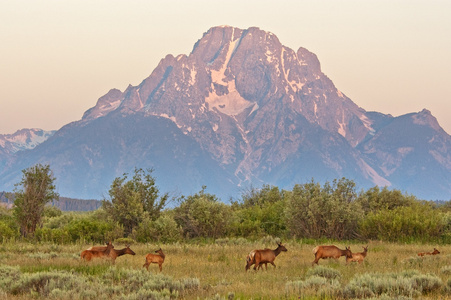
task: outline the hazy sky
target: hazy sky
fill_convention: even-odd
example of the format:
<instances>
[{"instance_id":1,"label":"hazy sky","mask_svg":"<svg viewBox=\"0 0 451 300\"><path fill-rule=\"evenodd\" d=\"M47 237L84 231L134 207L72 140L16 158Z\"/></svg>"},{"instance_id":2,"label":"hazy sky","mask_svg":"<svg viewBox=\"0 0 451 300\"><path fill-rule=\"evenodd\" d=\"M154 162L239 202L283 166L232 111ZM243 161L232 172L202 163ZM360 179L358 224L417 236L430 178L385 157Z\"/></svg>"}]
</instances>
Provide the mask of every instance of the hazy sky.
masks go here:
<instances>
[{"instance_id":1,"label":"hazy sky","mask_svg":"<svg viewBox=\"0 0 451 300\"><path fill-rule=\"evenodd\" d=\"M161 59L167 55L189 54L195 43L211 26L228 25L244 29L255 26L275 34L284 45L296 51L301 46L318 55L324 73L334 82L337 88L366 110L374 110L395 116L428 108L446 131L451 134L451 0L404 0L360 0L350 1L328 0L293 1L239 0L178 0L137 1L93 0L0 0L0 134L12 133L21 128L59 129L66 124L80 119L85 111L96 104L97 99L113 88L124 90L129 84L137 85L151 73Z\"/></svg>"}]
</instances>

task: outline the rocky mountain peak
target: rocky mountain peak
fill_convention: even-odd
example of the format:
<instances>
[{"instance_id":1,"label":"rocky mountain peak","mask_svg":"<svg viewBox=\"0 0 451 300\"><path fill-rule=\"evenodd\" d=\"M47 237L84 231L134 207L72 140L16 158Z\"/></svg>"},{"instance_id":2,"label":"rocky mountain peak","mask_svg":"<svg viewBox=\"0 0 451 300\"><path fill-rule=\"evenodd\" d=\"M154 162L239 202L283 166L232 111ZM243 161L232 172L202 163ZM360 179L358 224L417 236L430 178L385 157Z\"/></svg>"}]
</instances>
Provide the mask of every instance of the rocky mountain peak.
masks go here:
<instances>
[{"instance_id":1,"label":"rocky mountain peak","mask_svg":"<svg viewBox=\"0 0 451 300\"><path fill-rule=\"evenodd\" d=\"M412 117L414 121L414 124L425 125L427 125L433 128L434 130L444 132L444 131L439 124L436 118L432 115L431 111L427 110L428 109L424 109L417 114L413 114Z\"/></svg>"},{"instance_id":2,"label":"rocky mountain peak","mask_svg":"<svg viewBox=\"0 0 451 300\"><path fill-rule=\"evenodd\" d=\"M99 98L95 106L84 113L82 120L90 120L95 119L108 114L109 112L113 111L118 108L121 103L122 97L123 99L123 94L120 90L116 89L111 89L108 93L103 96Z\"/></svg>"},{"instance_id":3,"label":"rocky mountain peak","mask_svg":"<svg viewBox=\"0 0 451 300\"><path fill-rule=\"evenodd\" d=\"M96 105L84 114L82 120L63 127L50 141L30 152L14 158L16 163L1 161L2 149L0 146L0 168L11 166L2 173L0 183L14 184L10 173L20 176L20 171L31 161L48 161L65 182L66 191L91 197L100 184L106 189L113 178L137 167L154 168L169 190L177 183L187 191L196 191L204 184L213 185L213 191L229 190L251 184L267 183L289 188L312 178L323 181L344 176L354 180L363 187L373 185L402 186L423 194L425 181L430 191L439 190L435 195L442 195L451 192L451 161L450 157L451 139L440 127L428 110L398 117L375 112L366 112L335 87L334 83L322 72L318 56L301 46L296 52L282 44L275 35L255 27L244 29L227 26L218 26L210 29L197 41L190 54L168 55L161 60L156 68L137 86L130 86L123 92L113 89L97 101Z\"/></svg>"}]
</instances>

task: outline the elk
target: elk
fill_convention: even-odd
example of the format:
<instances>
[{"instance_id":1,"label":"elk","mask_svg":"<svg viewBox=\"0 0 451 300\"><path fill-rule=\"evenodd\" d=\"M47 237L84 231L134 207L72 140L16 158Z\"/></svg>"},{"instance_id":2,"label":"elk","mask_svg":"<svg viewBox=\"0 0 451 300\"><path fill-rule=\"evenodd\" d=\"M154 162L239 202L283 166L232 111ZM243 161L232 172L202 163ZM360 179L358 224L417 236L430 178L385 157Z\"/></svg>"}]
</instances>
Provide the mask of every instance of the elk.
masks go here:
<instances>
[{"instance_id":1,"label":"elk","mask_svg":"<svg viewBox=\"0 0 451 300\"><path fill-rule=\"evenodd\" d=\"M144 265L143 266L144 268L145 266L148 271L150 263L155 263L159 265L160 273L162 270L162 264L163 264L165 259L165 255L162 250L161 248L157 250L154 252L159 254L154 254L150 253L146 255L146 261Z\"/></svg>"},{"instance_id":2,"label":"elk","mask_svg":"<svg viewBox=\"0 0 451 300\"><path fill-rule=\"evenodd\" d=\"M106 244L107 246L92 246L85 250L87 250L92 251L90 250L98 251L102 251L106 250L106 249L109 243L110 243L112 242L107 242Z\"/></svg>"},{"instance_id":3,"label":"elk","mask_svg":"<svg viewBox=\"0 0 451 300\"><path fill-rule=\"evenodd\" d=\"M130 249L130 245L126 245L126 247L122 249L119 250L113 249L112 248L108 256L111 258L113 264L114 264L117 257L121 256L126 254L135 255L135 253L134 251Z\"/></svg>"},{"instance_id":4,"label":"elk","mask_svg":"<svg viewBox=\"0 0 451 300\"><path fill-rule=\"evenodd\" d=\"M103 249L93 250L85 250L81 252L81 259L83 259L87 261L91 261L92 258L106 258L110 257L110 252L114 251L114 247L111 242L108 242L106 247L97 247ZM95 247L90 247L93 248Z\"/></svg>"},{"instance_id":5,"label":"elk","mask_svg":"<svg viewBox=\"0 0 451 300\"><path fill-rule=\"evenodd\" d=\"M419 254L417 255L422 257L426 255L436 255L441 253L439 252L435 247L433 252L423 252L417 253Z\"/></svg>"},{"instance_id":6,"label":"elk","mask_svg":"<svg viewBox=\"0 0 451 300\"><path fill-rule=\"evenodd\" d=\"M314 264L318 264L319 259L333 258L337 260L340 256L346 256L346 258L350 258L352 257L352 253L349 246L344 249L346 250L342 250L337 247L333 245L329 245L331 246L318 246L313 249L313 254L315 255L315 259L312 263L312 267Z\"/></svg>"},{"instance_id":7,"label":"elk","mask_svg":"<svg viewBox=\"0 0 451 300\"><path fill-rule=\"evenodd\" d=\"M274 250L268 249L268 248L261 250L255 250L251 251L249 255L247 256L246 261L247 263L245 268L246 272L254 263L254 268L252 269L256 270L261 267L262 264L265 264L267 270L267 263L271 263L275 268L276 266L274 263L275 258L283 251L286 252L287 250L285 246L281 243L277 243L278 247Z\"/></svg>"},{"instance_id":8,"label":"elk","mask_svg":"<svg viewBox=\"0 0 451 300\"><path fill-rule=\"evenodd\" d=\"M357 262L360 264L362 263L365 258L367 254L368 248L368 246L365 247L363 246L364 251L359 253L352 253L352 256L350 257L346 257L346 263L351 262Z\"/></svg>"},{"instance_id":9,"label":"elk","mask_svg":"<svg viewBox=\"0 0 451 300\"><path fill-rule=\"evenodd\" d=\"M254 263L255 265L255 254L257 250L253 250L247 255L246 260L246 266L245 270L247 271ZM267 271L267 263L264 263L266 268ZM257 269L258 270L261 266L258 266Z\"/></svg>"}]
</instances>

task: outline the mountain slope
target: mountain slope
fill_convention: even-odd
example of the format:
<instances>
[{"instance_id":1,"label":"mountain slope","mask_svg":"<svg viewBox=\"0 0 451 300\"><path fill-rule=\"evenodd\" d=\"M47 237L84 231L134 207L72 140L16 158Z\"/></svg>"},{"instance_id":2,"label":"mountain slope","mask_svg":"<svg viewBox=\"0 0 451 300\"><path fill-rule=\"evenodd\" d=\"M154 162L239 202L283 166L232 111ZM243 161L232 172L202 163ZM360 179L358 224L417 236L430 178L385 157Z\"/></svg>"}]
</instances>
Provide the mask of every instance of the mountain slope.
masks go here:
<instances>
[{"instance_id":1,"label":"mountain slope","mask_svg":"<svg viewBox=\"0 0 451 300\"><path fill-rule=\"evenodd\" d=\"M135 167L144 168L153 168L158 185L165 191L194 193L200 190L203 184L219 186L223 195L233 191L234 184L223 180L226 175L206 153L190 138L182 134L174 124L167 119L156 117L143 117L138 115L128 116L113 115L108 118L98 118L92 122L83 126L76 124L71 124L64 127L43 145L37 147L33 152L24 152L16 157L15 169L3 178L8 182L20 182L21 170L37 162L51 165L58 183L58 191L61 195L70 196L76 195L84 199L108 197L108 190L114 178L121 176L125 173L131 173ZM7 190L13 186L6 186Z\"/></svg>"}]
</instances>

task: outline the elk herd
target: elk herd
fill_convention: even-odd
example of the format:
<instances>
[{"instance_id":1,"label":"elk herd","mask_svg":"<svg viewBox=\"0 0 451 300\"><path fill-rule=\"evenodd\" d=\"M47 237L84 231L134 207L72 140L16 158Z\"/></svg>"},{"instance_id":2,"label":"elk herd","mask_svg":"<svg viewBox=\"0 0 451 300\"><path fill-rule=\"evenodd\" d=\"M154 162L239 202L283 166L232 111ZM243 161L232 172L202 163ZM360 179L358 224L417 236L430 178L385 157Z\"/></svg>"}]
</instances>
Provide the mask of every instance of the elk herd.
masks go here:
<instances>
[{"instance_id":1,"label":"elk herd","mask_svg":"<svg viewBox=\"0 0 451 300\"><path fill-rule=\"evenodd\" d=\"M124 248L119 250L114 249L111 241L106 244L108 246L99 246L91 247L81 252L80 258L86 261L90 261L94 258L99 258L110 259L113 264L114 264L117 257L127 254L133 255L137 254L132 250L130 249L130 245L128 245ZM159 265L160 273L162 270L162 265L166 256L164 254L160 247L160 249L154 252L158 254L147 254L145 264L142 266L148 268L151 263L156 263Z\"/></svg>"},{"instance_id":2,"label":"elk herd","mask_svg":"<svg viewBox=\"0 0 451 300\"><path fill-rule=\"evenodd\" d=\"M363 252L356 253L352 253L350 247L347 247L343 250L333 245L327 246L317 246L312 250L315 258L311 265L314 266L321 259L328 259L332 258L337 260L342 256L346 256L346 263L355 262L362 263L367 255L368 250L368 246L363 246ZM288 252L287 248L281 243L277 243L278 247L273 250L266 248L253 250L247 255L245 268L246 272L254 264L253 270L259 270L264 264L267 271L267 264L270 263L276 268L274 261L281 252ZM131 250L129 245L122 249L116 250L110 240L105 246L91 247L81 252L81 260L90 261L94 258L101 258L110 259L113 264L114 264L117 257L127 254L135 255L135 251ZM146 255L143 267L149 270L150 263L158 264L160 272L162 271L162 265L165 260L165 255L161 248L155 251L156 254L150 253ZM422 252L418 253L419 258L429 255L436 255L441 253L435 248L434 248L433 252Z\"/></svg>"},{"instance_id":3,"label":"elk herd","mask_svg":"<svg viewBox=\"0 0 451 300\"><path fill-rule=\"evenodd\" d=\"M346 263L355 262L362 263L367 255L368 251L368 245L362 247L364 252L352 253L350 247L345 247L344 251L333 245L328 246L317 246L312 250L315 257L314 261L312 262L312 266L319 263L317 262L321 259L328 259L332 258L338 260L342 256L346 256ZM280 243L278 243L278 247L274 250L268 249L268 248L261 250L252 250L247 256L245 270L247 271L253 265L254 265L253 269L256 270L260 269L264 263L267 271L267 264L270 263L275 267L274 260L282 251L285 252L287 251L286 247ZM424 252L418 253L418 256L433 255L441 254L435 247L433 252Z\"/></svg>"}]
</instances>

